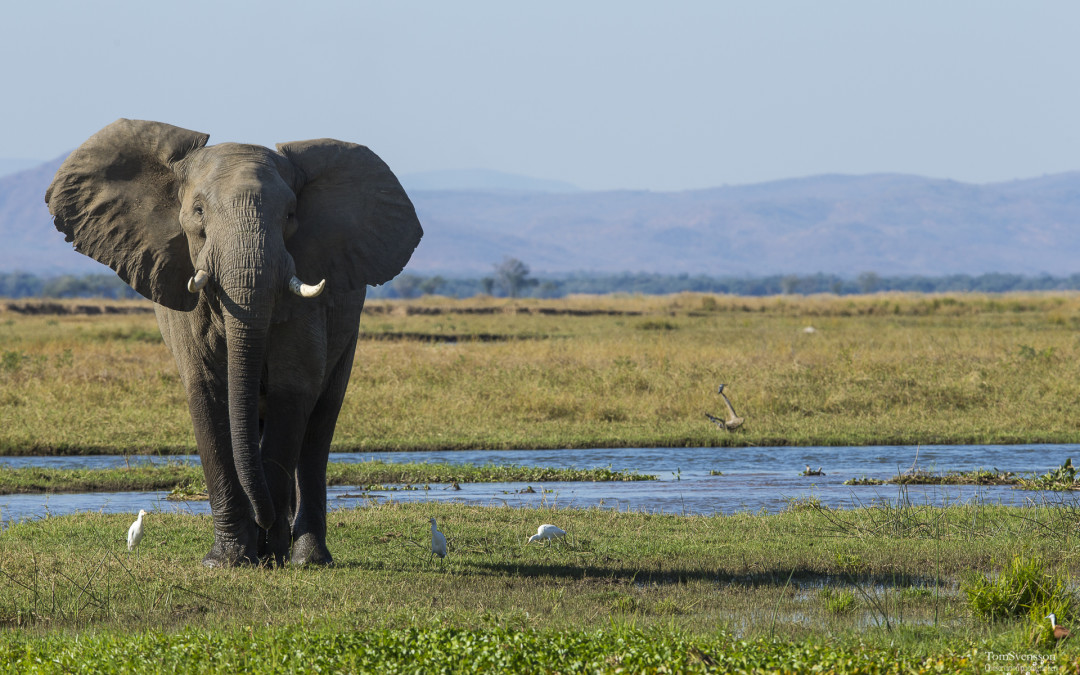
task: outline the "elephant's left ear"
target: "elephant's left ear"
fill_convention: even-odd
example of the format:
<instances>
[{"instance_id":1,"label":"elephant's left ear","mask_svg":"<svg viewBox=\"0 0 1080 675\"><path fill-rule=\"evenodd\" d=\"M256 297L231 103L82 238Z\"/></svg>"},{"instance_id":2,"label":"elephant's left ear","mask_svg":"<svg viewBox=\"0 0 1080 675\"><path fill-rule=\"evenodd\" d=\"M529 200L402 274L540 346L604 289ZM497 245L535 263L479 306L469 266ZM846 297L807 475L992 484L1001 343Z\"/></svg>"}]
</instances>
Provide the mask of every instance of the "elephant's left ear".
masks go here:
<instances>
[{"instance_id":1,"label":"elephant's left ear","mask_svg":"<svg viewBox=\"0 0 1080 675\"><path fill-rule=\"evenodd\" d=\"M288 240L288 247L296 263L297 275L310 284L326 278L328 292L334 295L362 290L368 285L379 285L393 279L407 264L423 233L413 205L397 178L376 154L365 146L329 139L278 144L277 149L298 169L295 184L297 188L297 232Z\"/></svg>"}]
</instances>

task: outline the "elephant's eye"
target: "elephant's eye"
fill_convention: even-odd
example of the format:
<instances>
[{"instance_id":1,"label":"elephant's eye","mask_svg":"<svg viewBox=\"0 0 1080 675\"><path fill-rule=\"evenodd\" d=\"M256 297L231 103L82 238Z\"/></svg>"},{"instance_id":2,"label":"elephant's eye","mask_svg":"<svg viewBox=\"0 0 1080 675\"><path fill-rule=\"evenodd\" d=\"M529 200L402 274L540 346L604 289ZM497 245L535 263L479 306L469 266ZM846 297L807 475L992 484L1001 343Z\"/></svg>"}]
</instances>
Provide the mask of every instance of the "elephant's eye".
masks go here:
<instances>
[{"instance_id":1,"label":"elephant's eye","mask_svg":"<svg viewBox=\"0 0 1080 675\"><path fill-rule=\"evenodd\" d=\"M202 217L204 212L203 208L201 204L196 204L193 209L194 212L197 216Z\"/></svg>"}]
</instances>

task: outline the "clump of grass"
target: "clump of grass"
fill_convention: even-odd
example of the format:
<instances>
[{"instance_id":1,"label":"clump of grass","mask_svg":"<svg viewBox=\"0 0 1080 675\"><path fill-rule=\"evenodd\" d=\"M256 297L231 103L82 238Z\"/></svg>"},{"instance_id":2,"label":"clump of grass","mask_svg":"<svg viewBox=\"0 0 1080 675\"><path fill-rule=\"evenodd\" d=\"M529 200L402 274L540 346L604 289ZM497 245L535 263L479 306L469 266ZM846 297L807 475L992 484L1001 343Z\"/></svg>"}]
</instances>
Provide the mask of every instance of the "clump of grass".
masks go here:
<instances>
[{"instance_id":1,"label":"clump of grass","mask_svg":"<svg viewBox=\"0 0 1080 675\"><path fill-rule=\"evenodd\" d=\"M786 504L784 511L788 512L811 511L815 511L828 510L827 506L822 505L820 499L814 496L806 497L789 497L785 498Z\"/></svg>"},{"instance_id":2,"label":"clump of grass","mask_svg":"<svg viewBox=\"0 0 1080 675\"><path fill-rule=\"evenodd\" d=\"M849 614L855 611L857 607L857 603L855 595L851 591L845 590L837 590L827 587L822 589L819 593L821 599L827 612L836 615L844 615Z\"/></svg>"},{"instance_id":3,"label":"clump of grass","mask_svg":"<svg viewBox=\"0 0 1080 675\"><path fill-rule=\"evenodd\" d=\"M1057 616L1060 621L1072 620L1074 599L1065 577L1050 572L1041 556L1017 554L1013 557L1006 568L995 579L981 575L974 576L963 585L969 608L977 616L989 621L1001 621L1027 616L1034 617L1040 614L1045 617L1051 607L1058 609Z\"/></svg>"}]
</instances>

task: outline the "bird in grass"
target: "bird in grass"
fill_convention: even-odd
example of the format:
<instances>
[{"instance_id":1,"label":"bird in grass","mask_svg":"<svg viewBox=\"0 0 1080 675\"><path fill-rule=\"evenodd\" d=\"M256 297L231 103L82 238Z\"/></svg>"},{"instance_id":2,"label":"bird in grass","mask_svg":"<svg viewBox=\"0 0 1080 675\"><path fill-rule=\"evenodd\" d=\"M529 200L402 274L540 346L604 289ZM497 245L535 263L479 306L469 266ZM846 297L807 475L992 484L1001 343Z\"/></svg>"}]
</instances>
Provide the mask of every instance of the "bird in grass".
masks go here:
<instances>
[{"instance_id":1,"label":"bird in grass","mask_svg":"<svg viewBox=\"0 0 1080 675\"><path fill-rule=\"evenodd\" d=\"M822 471L822 467L820 467L816 470L811 469L810 465L806 465L805 470L802 475L807 476L822 476L827 475Z\"/></svg>"},{"instance_id":2,"label":"bird in grass","mask_svg":"<svg viewBox=\"0 0 1080 675\"><path fill-rule=\"evenodd\" d=\"M552 524L543 524L539 526L536 534L529 537L526 544L530 544L536 541L547 540L548 544L552 540L564 537L567 533L560 528Z\"/></svg>"},{"instance_id":3,"label":"bird in grass","mask_svg":"<svg viewBox=\"0 0 1080 675\"><path fill-rule=\"evenodd\" d=\"M144 510L140 510L137 519L130 525L127 535L127 545L129 552L134 550L138 546L144 535L143 526L143 517L148 513Z\"/></svg>"},{"instance_id":4,"label":"bird in grass","mask_svg":"<svg viewBox=\"0 0 1080 675\"><path fill-rule=\"evenodd\" d=\"M718 426L728 431L734 430L743 424L744 418L738 416L735 411L730 401L724 393L725 384L720 384L717 393L722 397L727 410L727 419L722 419L708 413L704 413L707 418Z\"/></svg>"},{"instance_id":5,"label":"bird in grass","mask_svg":"<svg viewBox=\"0 0 1080 675\"><path fill-rule=\"evenodd\" d=\"M1057 624L1055 614L1051 613L1047 617L1050 621L1053 631L1053 636L1056 641L1059 641L1067 638L1071 635L1071 631L1063 626Z\"/></svg>"},{"instance_id":6,"label":"bird in grass","mask_svg":"<svg viewBox=\"0 0 1080 675\"><path fill-rule=\"evenodd\" d=\"M436 520L433 516L430 520L432 536L431 545L432 556L429 559L429 563L435 555L441 558L445 558L447 554L447 544L445 536L437 529Z\"/></svg>"}]
</instances>

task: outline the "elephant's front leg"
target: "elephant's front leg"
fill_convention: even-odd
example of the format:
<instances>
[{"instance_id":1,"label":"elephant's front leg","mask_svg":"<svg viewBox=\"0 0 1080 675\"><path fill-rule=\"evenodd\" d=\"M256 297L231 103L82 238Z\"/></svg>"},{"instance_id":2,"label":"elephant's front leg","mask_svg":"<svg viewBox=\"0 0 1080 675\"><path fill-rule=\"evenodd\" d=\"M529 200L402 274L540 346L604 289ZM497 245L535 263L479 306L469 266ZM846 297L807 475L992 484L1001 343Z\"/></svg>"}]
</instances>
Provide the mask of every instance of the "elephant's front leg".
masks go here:
<instances>
[{"instance_id":1,"label":"elephant's front leg","mask_svg":"<svg viewBox=\"0 0 1080 675\"><path fill-rule=\"evenodd\" d=\"M268 392L265 402L266 412L262 440L263 468L276 513L275 521L260 544L259 554L262 560L283 566L289 556L291 541L291 524L296 502L295 478L299 448L302 442L303 430L313 403L313 397L299 396L294 392L272 389Z\"/></svg>"},{"instance_id":2,"label":"elephant's front leg","mask_svg":"<svg viewBox=\"0 0 1080 675\"><path fill-rule=\"evenodd\" d=\"M192 312L186 313L155 307L163 338L174 358L187 393L189 409L209 497L213 517L214 539L211 549L203 559L205 566L216 567L258 562L258 544L262 533L252 517L250 505L237 476L232 450L227 395L227 366L224 358L225 342L220 327L207 303L203 302Z\"/></svg>"},{"instance_id":3,"label":"elephant's front leg","mask_svg":"<svg viewBox=\"0 0 1080 675\"><path fill-rule=\"evenodd\" d=\"M330 564L332 559L326 544L327 496L326 470L329 452L337 421L350 377L357 339L360 307L331 309L328 317L327 364L325 380L320 397L308 420L296 473L297 483L297 504L292 526L293 543L292 562L296 564Z\"/></svg>"},{"instance_id":4,"label":"elephant's front leg","mask_svg":"<svg viewBox=\"0 0 1080 675\"><path fill-rule=\"evenodd\" d=\"M273 325L267 359L267 373L262 451L264 471L277 516L260 551L262 558L280 565L288 559L292 542L292 525L298 506L297 477L311 470L301 452L310 418L319 399L326 367L327 344L322 311L316 310L301 320L283 322ZM305 561L329 564L331 560L327 552L324 559ZM325 457L319 470L325 479Z\"/></svg>"},{"instance_id":5,"label":"elephant's front leg","mask_svg":"<svg viewBox=\"0 0 1080 675\"><path fill-rule=\"evenodd\" d=\"M214 404L212 394L189 391L189 405L212 513L215 541L203 560L203 564L210 567L234 566L240 564L259 563L258 550L262 532L252 517L249 503L237 476L232 454L227 406Z\"/></svg>"}]
</instances>

